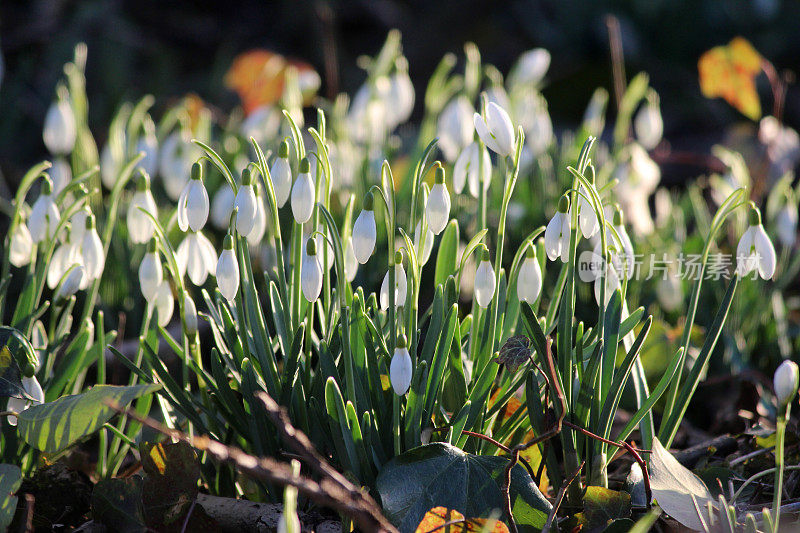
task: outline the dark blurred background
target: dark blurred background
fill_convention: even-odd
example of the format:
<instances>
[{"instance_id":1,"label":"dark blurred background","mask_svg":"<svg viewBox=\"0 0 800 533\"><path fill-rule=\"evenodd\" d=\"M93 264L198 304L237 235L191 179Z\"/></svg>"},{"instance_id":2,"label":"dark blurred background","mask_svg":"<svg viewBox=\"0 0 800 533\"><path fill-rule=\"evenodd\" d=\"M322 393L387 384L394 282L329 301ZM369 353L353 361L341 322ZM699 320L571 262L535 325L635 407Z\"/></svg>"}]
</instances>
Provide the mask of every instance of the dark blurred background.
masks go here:
<instances>
[{"instance_id":1,"label":"dark blurred background","mask_svg":"<svg viewBox=\"0 0 800 533\"><path fill-rule=\"evenodd\" d=\"M26 167L47 156L41 137L42 122L64 63L71 59L75 43L86 42L89 50L87 73L91 126L100 146L104 143L109 121L120 103L152 92L157 98L156 112L188 92L195 92L212 105L227 111L239 101L223 84L223 76L237 54L251 48L264 48L311 63L323 77L322 95L329 95L338 90L354 91L365 77L356 65L358 55L377 53L391 27L400 29L417 93L417 116L426 80L445 52L461 53L464 41L474 41L485 59L505 73L520 53L535 46L549 49L553 57L545 92L557 130L577 123L594 88L600 85L613 90L605 15L614 14L620 19L627 77L646 69L661 97L667 138L675 145L717 141L731 124L747 120L722 101L702 98L698 83L696 61L704 51L741 34L780 70L796 71L800 65L800 1L761 0L513 0L509 1L483 0L406 1L392 0L288 0L271 2L252 0L201 1L147 0L4 0L0 6L0 45L4 62L0 99L0 168L12 188ZM785 120L792 127L800 126L800 102L797 86L789 88ZM772 103L765 77L758 78L763 108L768 113Z\"/></svg>"}]
</instances>

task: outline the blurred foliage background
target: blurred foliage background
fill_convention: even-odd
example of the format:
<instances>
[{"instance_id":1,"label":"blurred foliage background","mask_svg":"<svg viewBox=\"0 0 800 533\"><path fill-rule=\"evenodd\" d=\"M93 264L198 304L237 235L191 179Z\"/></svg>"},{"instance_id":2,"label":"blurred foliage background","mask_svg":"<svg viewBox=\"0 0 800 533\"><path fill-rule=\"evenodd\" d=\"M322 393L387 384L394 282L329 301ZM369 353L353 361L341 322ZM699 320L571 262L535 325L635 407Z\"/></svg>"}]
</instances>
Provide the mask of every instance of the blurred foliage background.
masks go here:
<instances>
[{"instance_id":1,"label":"blurred foliage background","mask_svg":"<svg viewBox=\"0 0 800 533\"><path fill-rule=\"evenodd\" d=\"M650 73L652 86L660 93L666 138L675 146L701 151L724 138L727 127L748 121L722 101L702 98L697 79L697 60L703 51L741 34L780 70L797 71L800 60L800 2L775 0L569 0L453 0L431 1L371 0L194 1L132 0L5 0L0 6L0 47L4 64L0 95L0 168L5 178L2 187L13 190L24 169L46 156L40 130L63 64L70 59L76 42L86 42L90 53L87 70L91 125L100 145L104 144L107 124L120 103L150 93L157 96L156 111L191 91L222 111L239 104L235 95L223 85L223 76L236 55L251 48L264 48L311 63L323 78L322 94L328 96L342 90L352 93L365 78L356 61L360 54L375 54L391 27L403 32L403 47L417 91L417 113L421 111L420 93L438 61L446 51L461 54L464 41L475 41L485 58L505 72L520 53L535 46L550 49L553 59L545 92L557 129L576 125L595 86L613 87L605 16L612 13L620 19L627 77L645 69ZM789 126L800 127L800 93L794 84L788 94L784 118ZM674 184L698 171L666 168L663 181ZM765 77L759 77L759 90L767 113L772 102Z\"/></svg>"}]
</instances>

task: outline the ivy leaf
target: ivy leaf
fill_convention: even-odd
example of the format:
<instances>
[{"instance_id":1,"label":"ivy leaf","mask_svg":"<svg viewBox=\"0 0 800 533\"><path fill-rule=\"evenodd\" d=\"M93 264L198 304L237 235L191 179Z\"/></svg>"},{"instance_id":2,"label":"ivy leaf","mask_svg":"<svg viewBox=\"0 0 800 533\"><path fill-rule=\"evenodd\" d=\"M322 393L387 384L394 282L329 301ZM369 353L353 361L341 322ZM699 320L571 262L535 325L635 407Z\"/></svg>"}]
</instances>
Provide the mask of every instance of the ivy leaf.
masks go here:
<instances>
[{"instance_id":1,"label":"ivy leaf","mask_svg":"<svg viewBox=\"0 0 800 533\"><path fill-rule=\"evenodd\" d=\"M142 499L145 509L146 522L150 527L160 530L165 526L182 520L198 493L198 483L201 473L194 450L184 442L171 443L164 442L156 444L148 443L142 446L141 460L142 466L147 475L145 475Z\"/></svg>"},{"instance_id":2,"label":"ivy leaf","mask_svg":"<svg viewBox=\"0 0 800 533\"><path fill-rule=\"evenodd\" d=\"M508 371L513 374L522 364L529 360L532 352L530 339L523 335L517 335L509 338L500 349L497 363L505 366Z\"/></svg>"},{"instance_id":3,"label":"ivy leaf","mask_svg":"<svg viewBox=\"0 0 800 533\"><path fill-rule=\"evenodd\" d=\"M144 518L144 512L142 502L143 480L141 476L135 475L128 478L117 478L98 481L92 492L91 508L94 520L104 525L108 528L123 533L138 533L147 531Z\"/></svg>"}]
</instances>

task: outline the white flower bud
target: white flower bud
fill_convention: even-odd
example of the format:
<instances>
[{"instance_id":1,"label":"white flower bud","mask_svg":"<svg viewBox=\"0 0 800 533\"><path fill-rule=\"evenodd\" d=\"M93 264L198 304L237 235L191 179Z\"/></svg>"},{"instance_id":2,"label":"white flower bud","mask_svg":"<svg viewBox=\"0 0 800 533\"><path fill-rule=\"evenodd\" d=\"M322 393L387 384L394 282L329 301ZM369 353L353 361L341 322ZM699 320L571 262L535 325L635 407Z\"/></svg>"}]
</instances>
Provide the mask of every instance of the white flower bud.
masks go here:
<instances>
[{"instance_id":1,"label":"white flower bud","mask_svg":"<svg viewBox=\"0 0 800 533\"><path fill-rule=\"evenodd\" d=\"M226 235L224 242L223 249L219 257L216 268L216 276L219 289L223 296L229 301L233 301L238 290L240 278L239 267L237 258L233 248L233 239L231 235Z\"/></svg>"},{"instance_id":2,"label":"white flower bud","mask_svg":"<svg viewBox=\"0 0 800 533\"><path fill-rule=\"evenodd\" d=\"M81 244L82 239L78 240L74 226L69 232L67 241L56 248L51 258L47 274L47 284L49 288L54 289L68 269L76 264L83 264L83 257L81 251Z\"/></svg>"},{"instance_id":3,"label":"white flower bud","mask_svg":"<svg viewBox=\"0 0 800 533\"><path fill-rule=\"evenodd\" d=\"M179 270L182 275L188 271L190 280L196 285L200 286L204 284L207 278L208 274L215 272L217 257L213 246L209 240L200 232L189 233L179 246L176 255Z\"/></svg>"},{"instance_id":4,"label":"white flower bud","mask_svg":"<svg viewBox=\"0 0 800 533\"><path fill-rule=\"evenodd\" d=\"M454 161L464 147L472 141L474 129L471 119L474 109L465 96L462 95L450 101L439 116L437 127L437 135L439 139L439 145L447 161Z\"/></svg>"},{"instance_id":5,"label":"white flower bud","mask_svg":"<svg viewBox=\"0 0 800 533\"><path fill-rule=\"evenodd\" d=\"M425 207L425 216L431 231L437 235L443 231L449 220L450 209L451 205L449 193L444 182L444 170L441 165L437 165L435 171L435 182L432 188Z\"/></svg>"},{"instance_id":6,"label":"white flower bud","mask_svg":"<svg viewBox=\"0 0 800 533\"><path fill-rule=\"evenodd\" d=\"M253 185L251 183L251 178L249 170L245 169L242 173L242 183L237 193L235 200L234 207L238 209L236 217L236 227L238 232L246 238L254 228L256 220L257 200Z\"/></svg>"},{"instance_id":7,"label":"white flower bud","mask_svg":"<svg viewBox=\"0 0 800 533\"><path fill-rule=\"evenodd\" d=\"M149 241L153 236L155 232L155 225L148 215L142 211L142 209L154 217L157 217L157 207L149 186L147 177L142 175L137 186L137 190L134 194L128 209L127 218L127 225L129 234L132 242L136 244L143 244Z\"/></svg>"},{"instance_id":8,"label":"white flower bud","mask_svg":"<svg viewBox=\"0 0 800 533\"><path fill-rule=\"evenodd\" d=\"M156 293L155 304L157 312L158 322L159 326L163 327L167 327L170 321L174 311L174 299L168 280L163 280L158 287Z\"/></svg>"},{"instance_id":9,"label":"white flower bud","mask_svg":"<svg viewBox=\"0 0 800 533\"><path fill-rule=\"evenodd\" d=\"M323 279L323 273L317 254L316 239L308 239L306 246L306 253L302 260L301 271L301 286L303 294L307 301L314 302L318 299L322 287Z\"/></svg>"},{"instance_id":10,"label":"white flower bud","mask_svg":"<svg viewBox=\"0 0 800 533\"><path fill-rule=\"evenodd\" d=\"M422 232L422 222L420 219L416 225L414 235L414 247L417 258L421 266L427 263L431 255L433 247L433 242L435 237L429 226L427 228L424 235L424 244L421 241L423 237Z\"/></svg>"},{"instance_id":11,"label":"white flower bud","mask_svg":"<svg viewBox=\"0 0 800 533\"><path fill-rule=\"evenodd\" d=\"M773 245L762 224L760 213L756 207L751 204L750 217L750 226L743 234L737 246L737 271L742 277L755 270L765 280L772 278L775 272L777 260Z\"/></svg>"},{"instance_id":12,"label":"white flower bud","mask_svg":"<svg viewBox=\"0 0 800 533\"><path fill-rule=\"evenodd\" d=\"M651 150L655 148L661 140L663 135L663 122L658 103L658 98L655 92L651 92L646 103L640 109L636 115L634 121L634 128L638 142L646 149Z\"/></svg>"},{"instance_id":13,"label":"white flower bud","mask_svg":"<svg viewBox=\"0 0 800 533\"><path fill-rule=\"evenodd\" d=\"M541 292L542 284L542 274L540 266L536 256L535 248L531 245L526 252L526 256L521 266L517 280L517 295L519 300L533 305Z\"/></svg>"},{"instance_id":14,"label":"white flower bud","mask_svg":"<svg viewBox=\"0 0 800 533\"><path fill-rule=\"evenodd\" d=\"M484 144L490 149L502 156L512 156L515 150L515 144L514 129L508 113L494 102L490 102L487 106L485 120L480 114L476 113L472 116L475 128Z\"/></svg>"},{"instance_id":15,"label":"white flower bud","mask_svg":"<svg viewBox=\"0 0 800 533\"><path fill-rule=\"evenodd\" d=\"M140 288L145 299L151 304L155 303L158 295L159 289L164 281L162 267L159 255L155 248L155 242L151 241L152 243L149 250L144 256L140 264L138 272Z\"/></svg>"},{"instance_id":16,"label":"white flower bud","mask_svg":"<svg viewBox=\"0 0 800 533\"><path fill-rule=\"evenodd\" d=\"M210 213L211 222L219 230L227 231L230 223L230 217L234 207L235 197L233 191L226 181L219 186L211 202Z\"/></svg>"},{"instance_id":17,"label":"white flower bud","mask_svg":"<svg viewBox=\"0 0 800 533\"><path fill-rule=\"evenodd\" d=\"M453 172L453 183L454 191L460 194L464 187L465 183L468 185L469 192L474 198L478 198L482 186L483 190L487 190L490 184L491 178L491 160L488 152L485 148L481 151L477 142L473 142L464 149L459 157L456 161ZM483 161L481 167L481 152Z\"/></svg>"},{"instance_id":18,"label":"white flower bud","mask_svg":"<svg viewBox=\"0 0 800 533\"><path fill-rule=\"evenodd\" d=\"M519 56L508 77L508 82L510 87L536 86L542 80L550 65L551 59L550 53L545 49L541 48L537 48L525 52Z\"/></svg>"},{"instance_id":19,"label":"white flower bud","mask_svg":"<svg viewBox=\"0 0 800 533\"><path fill-rule=\"evenodd\" d=\"M151 129L142 135L137 142L135 149L135 155L141 152L145 152L145 157L138 162L138 167L144 170L149 176L154 176L158 170L158 142L155 134Z\"/></svg>"},{"instance_id":20,"label":"white flower bud","mask_svg":"<svg viewBox=\"0 0 800 533\"><path fill-rule=\"evenodd\" d=\"M83 264L86 269L86 277L85 282L88 287L88 283L97 279L101 276L105 265L105 256L102 243L96 229L93 214L87 218L86 229L83 238L82 244Z\"/></svg>"},{"instance_id":21,"label":"white flower bud","mask_svg":"<svg viewBox=\"0 0 800 533\"><path fill-rule=\"evenodd\" d=\"M796 241L798 222L798 206L788 201L778 212L775 220L778 239L785 248L789 248L793 247Z\"/></svg>"},{"instance_id":22,"label":"white flower bud","mask_svg":"<svg viewBox=\"0 0 800 533\"><path fill-rule=\"evenodd\" d=\"M288 159L289 148L288 143L285 139L281 144L279 150L279 156L275 161L270 171L270 175L272 180L276 202L279 208L284 206L290 195L292 188L292 179L291 170Z\"/></svg>"},{"instance_id":23,"label":"white flower bud","mask_svg":"<svg viewBox=\"0 0 800 533\"><path fill-rule=\"evenodd\" d=\"M314 183L310 174L310 166L308 160L304 158L300 164L299 174L292 189L291 198L291 202L292 212L296 222L302 224L308 221L312 216L315 203L315 196Z\"/></svg>"},{"instance_id":24,"label":"white flower bud","mask_svg":"<svg viewBox=\"0 0 800 533\"><path fill-rule=\"evenodd\" d=\"M559 201L558 210L548 224L545 231L544 240L545 248L548 258L553 261L560 256L563 263L568 262L569 258L570 224L568 213L569 205L569 200L565 195Z\"/></svg>"},{"instance_id":25,"label":"white flower bud","mask_svg":"<svg viewBox=\"0 0 800 533\"><path fill-rule=\"evenodd\" d=\"M158 158L159 172L163 180L164 187L169 197L174 200L179 198L189 178L195 152L190 144L182 139L180 132L176 131L169 135L163 142Z\"/></svg>"},{"instance_id":26,"label":"white flower bud","mask_svg":"<svg viewBox=\"0 0 800 533\"><path fill-rule=\"evenodd\" d=\"M49 152L55 155L66 155L72 151L77 137L77 131L74 113L68 101L64 99L60 99L59 101L52 104L46 115L44 124L43 139L46 146Z\"/></svg>"},{"instance_id":27,"label":"white flower bud","mask_svg":"<svg viewBox=\"0 0 800 533\"><path fill-rule=\"evenodd\" d=\"M394 391L398 396L404 395L408 390L410 386L413 374L413 364L408 350L405 345L405 337L401 336L392 358L389 371L391 384Z\"/></svg>"},{"instance_id":28,"label":"white flower bud","mask_svg":"<svg viewBox=\"0 0 800 533\"><path fill-rule=\"evenodd\" d=\"M180 229L185 232L190 229L195 232L202 230L206 223L209 215L209 198L202 180L202 167L199 163L195 163L192 168L192 176L188 183L185 187L178 201L178 224Z\"/></svg>"},{"instance_id":29,"label":"white flower bud","mask_svg":"<svg viewBox=\"0 0 800 533\"><path fill-rule=\"evenodd\" d=\"M354 224L352 232L352 244L354 253L357 260L360 264L364 264L368 261L374 250L377 236L377 232L373 207L372 193L368 193L365 199L364 208L360 213Z\"/></svg>"},{"instance_id":30,"label":"white flower bud","mask_svg":"<svg viewBox=\"0 0 800 533\"><path fill-rule=\"evenodd\" d=\"M488 251L484 247L481 259L476 271L474 285L474 293L476 301L481 308L486 308L491 302L493 298L496 286L495 273L491 264Z\"/></svg>"},{"instance_id":31,"label":"white flower bud","mask_svg":"<svg viewBox=\"0 0 800 533\"><path fill-rule=\"evenodd\" d=\"M775 372L773 382L775 391L779 406L783 407L792 401L798 390L800 375L798 365L794 362L790 360L784 360Z\"/></svg>"},{"instance_id":32,"label":"white flower bud","mask_svg":"<svg viewBox=\"0 0 800 533\"><path fill-rule=\"evenodd\" d=\"M407 71L407 62L404 62L404 67L389 78L390 87L389 92L389 101L392 104L387 107L389 113L389 124L391 129L407 121L413 111L415 98L414 88Z\"/></svg>"},{"instance_id":33,"label":"white flower bud","mask_svg":"<svg viewBox=\"0 0 800 533\"><path fill-rule=\"evenodd\" d=\"M594 283L594 293L596 302L600 305L602 285L602 280L605 280L605 300L604 305L607 306L610 300L612 295L615 290L621 289L620 279L615 269L612 264L608 263L605 267L605 276L597 276Z\"/></svg>"},{"instance_id":34,"label":"white flower bud","mask_svg":"<svg viewBox=\"0 0 800 533\"><path fill-rule=\"evenodd\" d=\"M34 243L39 243L46 239L51 239L55 236L55 232L60 220L60 213L53 197L52 192L52 185L49 179L45 179L42 189L42 193L33 205L31 214L28 220L28 226Z\"/></svg>"},{"instance_id":35,"label":"white flower bud","mask_svg":"<svg viewBox=\"0 0 800 533\"><path fill-rule=\"evenodd\" d=\"M405 305L407 294L407 284L406 273L402 264L401 257L396 256L395 273L395 308L400 307ZM388 270L383 279L380 290L380 305L382 310L386 311L389 307L389 294L388 290L389 284L389 273Z\"/></svg>"},{"instance_id":36,"label":"white flower bud","mask_svg":"<svg viewBox=\"0 0 800 533\"><path fill-rule=\"evenodd\" d=\"M72 174L70 165L64 157L58 157L53 160L52 166L49 170L49 174L53 184L53 194L58 195L69 183L72 179Z\"/></svg>"},{"instance_id":37,"label":"white flower bud","mask_svg":"<svg viewBox=\"0 0 800 533\"><path fill-rule=\"evenodd\" d=\"M267 215L265 206L260 191L256 195L256 207L254 227L247 237L247 240L250 246L255 246L260 244L266 231L267 223Z\"/></svg>"},{"instance_id":38,"label":"white flower bud","mask_svg":"<svg viewBox=\"0 0 800 533\"><path fill-rule=\"evenodd\" d=\"M84 266L76 263L69 271L65 278L62 282L57 292L55 299L57 301L68 298L76 293L80 287L86 274Z\"/></svg>"},{"instance_id":39,"label":"white flower bud","mask_svg":"<svg viewBox=\"0 0 800 533\"><path fill-rule=\"evenodd\" d=\"M34 243L30 232L25 222L20 220L18 224L13 231L10 242L9 259L11 264L17 267L21 267L30 263L32 254L34 247Z\"/></svg>"},{"instance_id":40,"label":"white flower bud","mask_svg":"<svg viewBox=\"0 0 800 533\"><path fill-rule=\"evenodd\" d=\"M194 302L187 291L184 296L184 322L187 334L192 335L196 334L198 330L197 310Z\"/></svg>"}]
</instances>

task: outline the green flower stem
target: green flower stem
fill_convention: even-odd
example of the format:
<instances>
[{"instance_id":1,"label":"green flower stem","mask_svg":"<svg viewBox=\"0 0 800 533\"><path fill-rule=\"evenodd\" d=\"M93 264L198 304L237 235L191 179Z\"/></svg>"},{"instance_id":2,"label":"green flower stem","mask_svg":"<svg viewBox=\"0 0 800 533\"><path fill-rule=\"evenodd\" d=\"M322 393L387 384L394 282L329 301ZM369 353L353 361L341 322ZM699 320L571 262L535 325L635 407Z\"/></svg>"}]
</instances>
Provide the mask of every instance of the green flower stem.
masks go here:
<instances>
[{"instance_id":1,"label":"green flower stem","mask_svg":"<svg viewBox=\"0 0 800 533\"><path fill-rule=\"evenodd\" d=\"M780 516L780 508L783 488L784 466L785 461L784 452L786 425L791 409L791 403L787 403L784 413L778 415L776 429L775 464L776 474L776 480L774 485L773 508L773 532L776 533L780 530L779 526Z\"/></svg>"},{"instance_id":2,"label":"green flower stem","mask_svg":"<svg viewBox=\"0 0 800 533\"><path fill-rule=\"evenodd\" d=\"M294 221L292 232L292 243L291 247L292 253L292 262L291 303L292 319L290 323L290 328L292 332L296 331L300 324L302 296L301 289L301 273L302 251L302 241L303 225Z\"/></svg>"}]
</instances>

